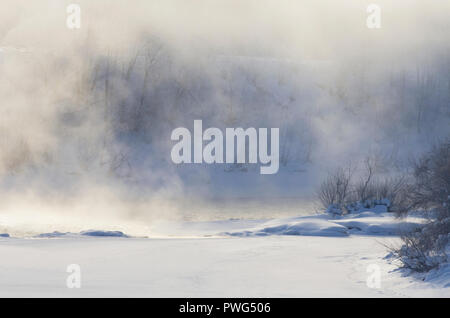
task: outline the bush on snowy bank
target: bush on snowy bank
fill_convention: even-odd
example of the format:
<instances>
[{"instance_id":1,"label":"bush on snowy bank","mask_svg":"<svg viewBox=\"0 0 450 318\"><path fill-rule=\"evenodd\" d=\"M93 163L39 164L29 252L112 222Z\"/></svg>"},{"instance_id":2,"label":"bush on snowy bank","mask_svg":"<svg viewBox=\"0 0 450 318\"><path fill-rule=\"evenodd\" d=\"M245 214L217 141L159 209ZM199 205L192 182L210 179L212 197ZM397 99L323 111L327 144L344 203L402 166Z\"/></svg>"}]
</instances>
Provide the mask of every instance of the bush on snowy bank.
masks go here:
<instances>
[{"instance_id":1,"label":"bush on snowy bank","mask_svg":"<svg viewBox=\"0 0 450 318\"><path fill-rule=\"evenodd\" d=\"M450 263L450 255L448 254L450 249L450 235L449 231L450 227L450 217L443 220L437 220L425 225L421 228L402 236L403 246L398 249L394 249L392 250L395 256L400 260L404 267L420 272L425 272L438 267L442 264Z\"/></svg>"},{"instance_id":2,"label":"bush on snowy bank","mask_svg":"<svg viewBox=\"0 0 450 318\"><path fill-rule=\"evenodd\" d=\"M400 217L405 216L414 211L422 214L428 219L427 223L401 236L403 244L400 248L391 248L393 255L399 259L404 267L419 272L427 272L433 269L439 270L445 266L449 267L450 256L450 138L436 146L429 152L413 163L411 174L393 178L383 178L377 175L376 163L366 158L363 177L354 182L354 167L340 168L323 182L318 191L318 198L329 214L340 215L366 211L381 212L394 212Z\"/></svg>"},{"instance_id":3,"label":"bush on snowy bank","mask_svg":"<svg viewBox=\"0 0 450 318\"><path fill-rule=\"evenodd\" d=\"M431 151L423 156L413 164L413 168L412 181L409 186L406 198L408 208L406 212L417 209L421 209L427 212L433 212L435 217L442 219L450 216L450 137L444 142L434 147Z\"/></svg>"},{"instance_id":4,"label":"bush on snowy bank","mask_svg":"<svg viewBox=\"0 0 450 318\"><path fill-rule=\"evenodd\" d=\"M327 213L335 215L341 215L369 210L376 212L391 212L403 210L402 205L403 199L407 188L406 178L402 176L400 177L383 177L377 174L377 166L374 160L367 158L364 163L362 176L355 181L354 174L356 168L350 164L345 168L339 168L335 172L330 174L327 178L321 185L317 193L318 198Z\"/></svg>"},{"instance_id":5,"label":"bush on snowy bank","mask_svg":"<svg viewBox=\"0 0 450 318\"><path fill-rule=\"evenodd\" d=\"M366 211L370 211L374 212L379 213L389 212L391 207L390 199L384 198L382 199L369 199L364 201L358 201L349 203L342 206L337 204L331 205L326 209L326 213L334 215L341 215L353 213L357 213Z\"/></svg>"},{"instance_id":6,"label":"bush on snowy bank","mask_svg":"<svg viewBox=\"0 0 450 318\"><path fill-rule=\"evenodd\" d=\"M404 267L420 272L428 271L434 268L441 267L450 262L450 146L450 138L448 140L439 145L434 147L431 151L420 158L414 165L413 182L409 185L406 200L409 207L408 211L415 209L420 209L429 218L429 222L421 228L417 230L403 235L402 240L404 244L401 248L393 250L394 254L402 263Z\"/></svg>"}]
</instances>

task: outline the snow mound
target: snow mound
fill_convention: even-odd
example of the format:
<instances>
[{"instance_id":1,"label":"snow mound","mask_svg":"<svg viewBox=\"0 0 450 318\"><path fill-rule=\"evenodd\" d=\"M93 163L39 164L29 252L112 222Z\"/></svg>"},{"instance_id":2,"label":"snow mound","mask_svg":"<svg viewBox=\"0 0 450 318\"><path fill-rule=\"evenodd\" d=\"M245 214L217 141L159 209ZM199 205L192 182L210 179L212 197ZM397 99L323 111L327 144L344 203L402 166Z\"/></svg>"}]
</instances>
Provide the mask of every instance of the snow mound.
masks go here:
<instances>
[{"instance_id":1,"label":"snow mound","mask_svg":"<svg viewBox=\"0 0 450 318\"><path fill-rule=\"evenodd\" d=\"M56 231L49 233L42 233L38 235L34 236L34 238L70 238L82 236L103 237L129 237L129 236L120 231L114 231L92 230L88 230L86 231L82 231L78 233L68 232L62 232Z\"/></svg>"},{"instance_id":2,"label":"snow mound","mask_svg":"<svg viewBox=\"0 0 450 318\"><path fill-rule=\"evenodd\" d=\"M50 238L66 236L67 235L71 233L66 232L66 233L55 231L54 232L48 233L42 233L34 237L39 238Z\"/></svg>"},{"instance_id":3,"label":"snow mound","mask_svg":"<svg viewBox=\"0 0 450 318\"><path fill-rule=\"evenodd\" d=\"M129 236L120 231L111 231L91 230L87 230L89 231L84 231L80 232L81 235L86 236L105 237L127 237Z\"/></svg>"},{"instance_id":4,"label":"snow mound","mask_svg":"<svg viewBox=\"0 0 450 318\"><path fill-rule=\"evenodd\" d=\"M365 211L365 212L358 213L342 216L335 215L334 218L330 218L329 214L325 214L312 216L305 216L293 218L268 220L257 223L252 227L242 228L220 233L222 235L243 237L254 236L283 235L295 235L310 236L339 237L351 235L367 235L390 236L395 236L419 226L424 221L417 218L410 218L402 220L396 220L392 213L384 212Z\"/></svg>"},{"instance_id":5,"label":"snow mound","mask_svg":"<svg viewBox=\"0 0 450 318\"><path fill-rule=\"evenodd\" d=\"M42 233L38 235L34 236L34 238L53 238L68 237L66 238L83 236L102 237L129 237L129 236L120 231L113 231L91 230L86 230L88 231L83 231L77 234L78 233L66 232L62 232L56 231L49 233Z\"/></svg>"},{"instance_id":6,"label":"snow mound","mask_svg":"<svg viewBox=\"0 0 450 318\"><path fill-rule=\"evenodd\" d=\"M261 227L250 230L228 233L230 232L222 233L225 235L236 236L240 237L255 236L282 235L314 236L335 237L339 237L348 236L347 228L341 225L317 218L311 218L300 218L288 221L287 223L275 224L278 222L270 222L264 223Z\"/></svg>"},{"instance_id":7,"label":"snow mound","mask_svg":"<svg viewBox=\"0 0 450 318\"><path fill-rule=\"evenodd\" d=\"M404 221L396 220L390 213L380 214L372 212L364 212L355 217L336 220L334 222L346 227L353 234L376 235L389 236L398 235L403 232L411 230L419 225L419 223L408 221Z\"/></svg>"}]
</instances>

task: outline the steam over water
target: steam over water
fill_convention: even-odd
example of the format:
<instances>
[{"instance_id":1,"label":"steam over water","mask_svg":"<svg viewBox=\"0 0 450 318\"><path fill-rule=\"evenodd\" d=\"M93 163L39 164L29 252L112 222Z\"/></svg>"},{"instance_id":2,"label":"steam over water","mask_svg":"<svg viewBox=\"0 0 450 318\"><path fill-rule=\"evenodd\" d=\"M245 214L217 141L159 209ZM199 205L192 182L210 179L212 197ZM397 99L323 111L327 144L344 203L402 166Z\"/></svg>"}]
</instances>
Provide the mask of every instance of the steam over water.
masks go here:
<instances>
[{"instance_id":1,"label":"steam over water","mask_svg":"<svg viewBox=\"0 0 450 318\"><path fill-rule=\"evenodd\" d=\"M450 133L450 72L449 3L444 1L380 1L382 25L381 29L367 29L367 2L354 0L343 3L329 0L309 1L106 1L78 1L81 9L81 28L72 30L66 27L68 1L43 1L3 0L0 16L0 231L24 235L53 231L79 231L91 228L119 229L142 236L152 231L150 225L157 220L203 220L237 218L255 218L314 213L315 207L312 201L314 189L330 169L350 161L357 163L367 156L376 158L387 175L405 170L410 159ZM172 130L179 127L193 128L194 119L202 119L204 127L280 128L280 171L274 175L259 176L259 165L241 165L173 164L170 157Z\"/></svg>"}]
</instances>

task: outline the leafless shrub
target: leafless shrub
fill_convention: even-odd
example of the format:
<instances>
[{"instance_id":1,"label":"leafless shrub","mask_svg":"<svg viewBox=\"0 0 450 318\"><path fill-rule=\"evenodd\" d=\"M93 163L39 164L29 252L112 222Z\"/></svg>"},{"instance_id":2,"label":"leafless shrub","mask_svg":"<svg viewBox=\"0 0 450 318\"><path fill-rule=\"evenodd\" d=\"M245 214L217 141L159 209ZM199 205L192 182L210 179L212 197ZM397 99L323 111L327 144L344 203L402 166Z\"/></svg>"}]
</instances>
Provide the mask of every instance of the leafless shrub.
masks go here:
<instances>
[{"instance_id":1,"label":"leafless shrub","mask_svg":"<svg viewBox=\"0 0 450 318\"><path fill-rule=\"evenodd\" d=\"M375 161L369 157L364 160L364 169L359 180L353 181L353 173L355 169L350 166L346 168L340 168L335 172L329 175L327 179L322 183L317 193L317 197L325 209L332 205L336 206L336 208L346 209L346 205L350 204L355 207L359 205L367 208L370 206L365 206L369 202L378 202L387 199L389 200L389 211L398 210L402 209L404 198L407 187L406 176L401 176L389 177L377 176L378 170Z\"/></svg>"},{"instance_id":2,"label":"leafless shrub","mask_svg":"<svg viewBox=\"0 0 450 318\"><path fill-rule=\"evenodd\" d=\"M450 195L450 138L439 145L434 146L432 150L414 162L413 182L409 185L407 197L408 203L408 210L419 209L426 211L434 211L438 213L438 218L442 219L450 216L450 207L449 203Z\"/></svg>"},{"instance_id":3,"label":"leafless shrub","mask_svg":"<svg viewBox=\"0 0 450 318\"><path fill-rule=\"evenodd\" d=\"M377 200L388 199L390 203L390 210L401 210L407 188L407 176L403 175L390 176L380 175L377 163L373 158L367 157L364 161L364 170L363 175L352 187L352 192L351 201L356 202L365 202L368 200Z\"/></svg>"},{"instance_id":4,"label":"leafless shrub","mask_svg":"<svg viewBox=\"0 0 450 318\"><path fill-rule=\"evenodd\" d=\"M405 198L407 193L408 187L407 176L401 175L400 176L388 177L376 181L373 186L373 196L377 199L388 199L390 203L390 211L394 212L403 211L405 208Z\"/></svg>"},{"instance_id":5,"label":"leafless shrub","mask_svg":"<svg viewBox=\"0 0 450 318\"><path fill-rule=\"evenodd\" d=\"M403 244L400 248L391 248L391 251L395 256L402 263L403 267L419 272L425 272L430 270L439 266L440 263L447 261L448 256L445 251L446 245L450 243L450 236L449 232L450 228L450 217L442 220L433 221L416 230L403 234L401 237Z\"/></svg>"},{"instance_id":6,"label":"leafless shrub","mask_svg":"<svg viewBox=\"0 0 450 318\"><path fill-rule=\"evenodd\" d=\"M361 201L363 202L369 199L373 198L375 190L374 187L373 179L375 172L375 165L374 161L367 157L364 162L365 170L365 176L360 178L360 179L353 187L353 194L355 201Z\"/></svg>"},{"instance_id":7,"label":"leafless shrub","mask_svg":"<svg viewBox=\"0 0 450 318\"><path fill-rule=\"evenodd\" d=\"M347 202L350 192L350 186L353 173L353 169L350 165L346 168L341 168L337 169L334 173L330 174L326 180L322 183L317 192L317 196L322 205L327 208L331 205L337 205L341 206Z\"/></svg>"},{"instance_id":8,"label":"leafless shrub","mask_svg":"<svg viewBox=\"0 0 450 318\"><path fill-rule=\"evenodd\" d=\"M446 254L446 247L450 242L450 138L448 140L436 146L428 153L423 156L414 163L413 181L408 185L408 189L405 200L407 203L406 208L399 212L406 213L414 209L422 209L429 217L430 222L418 230L408 233L406 233L402 236L403 246L397 249L393 249L393 253L402 262L403 266L419 272L424 272L436 267L443 262L447 262L450 256Z\"/></svg>"}]
</instances>

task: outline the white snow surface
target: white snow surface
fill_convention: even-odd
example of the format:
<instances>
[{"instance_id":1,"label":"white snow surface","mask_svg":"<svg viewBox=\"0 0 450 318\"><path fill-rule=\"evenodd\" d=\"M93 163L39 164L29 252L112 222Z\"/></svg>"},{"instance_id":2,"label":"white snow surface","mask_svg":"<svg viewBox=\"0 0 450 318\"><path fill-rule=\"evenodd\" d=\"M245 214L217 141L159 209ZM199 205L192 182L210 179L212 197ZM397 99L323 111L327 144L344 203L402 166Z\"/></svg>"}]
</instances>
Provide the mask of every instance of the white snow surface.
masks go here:
<instances>
[{"instance_id":1,"label":"white snow surface","mask_svg":"<svg viewBox=\"0 0 450 318\"><path fill-rule=\"evenodd\" d=\"M400 241L397 235L400 227L420 224L420 219L397 220L387 213L364 212L359 214L331 219L326 215L305 216L281 219L249 220L234 219L212 222L158 222L149 227L153 234L148 237L129 237L116 231L91 231L79 233L44 233L40 236L26 237L0 237L0 297L53 297L119 297L353 297L450 297L449 278L449 267L445 266L427 275L425 279L416 275L408 275L392 260L385 257L388 253L386 245L399 245ZM65 271L70 264L79 264L81 269L81 288L67 288L66 281L69 274ZM376 264L380 270L380 288L368 288L369 266Z\"/></svg>"}]
</instances>

